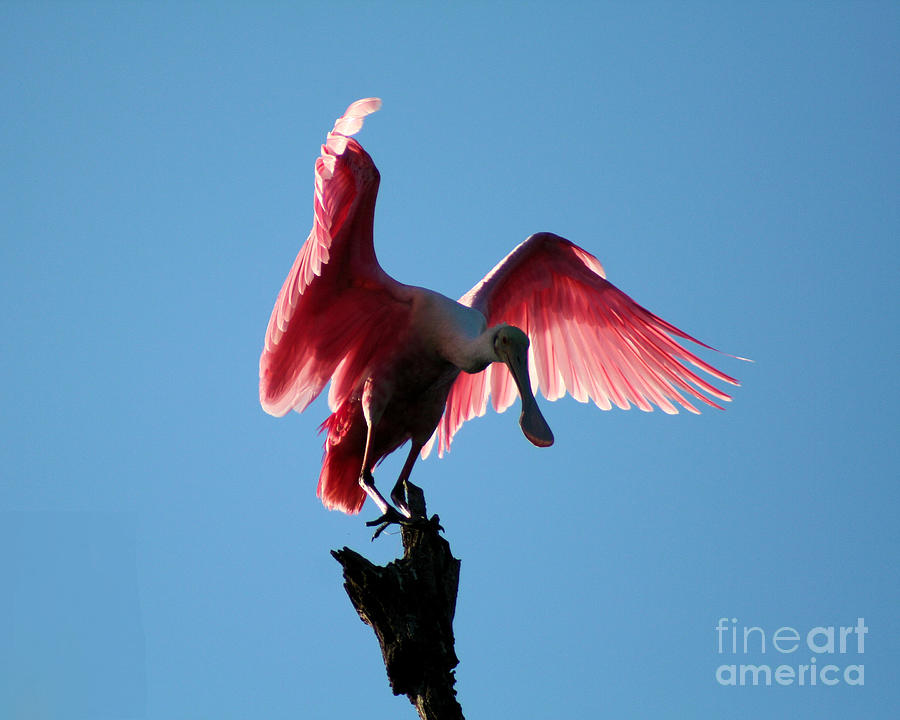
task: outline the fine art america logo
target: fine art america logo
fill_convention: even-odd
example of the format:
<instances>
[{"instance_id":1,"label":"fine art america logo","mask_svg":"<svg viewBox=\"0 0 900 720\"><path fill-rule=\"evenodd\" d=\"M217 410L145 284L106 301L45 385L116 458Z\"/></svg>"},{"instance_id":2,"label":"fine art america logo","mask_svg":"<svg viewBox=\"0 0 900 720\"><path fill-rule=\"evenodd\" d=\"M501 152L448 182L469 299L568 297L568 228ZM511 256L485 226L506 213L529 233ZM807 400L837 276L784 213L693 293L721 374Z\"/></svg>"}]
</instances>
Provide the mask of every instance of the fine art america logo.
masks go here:
<instances>
[{"instance_id":1,"label":"fine art america logo","mask_svg":"<svg viewBox=\"0 0 900 720\"><path fill-rule=\"evenodd\" d=\"M868 628L861 616L853 626L817 626L803 632L791 627L781 627L769 632L758 626L739 626L737 618L722 617L715 628L718 654L732 656L726 660L738 661L718 665L715 674L717 682L725 686L794 685L805 686L864 685L864 666L862 662ZM745 662L751 654L764 660L775 659L772 663L767 662L753 663Z\"/></svg>"}]
</instances>

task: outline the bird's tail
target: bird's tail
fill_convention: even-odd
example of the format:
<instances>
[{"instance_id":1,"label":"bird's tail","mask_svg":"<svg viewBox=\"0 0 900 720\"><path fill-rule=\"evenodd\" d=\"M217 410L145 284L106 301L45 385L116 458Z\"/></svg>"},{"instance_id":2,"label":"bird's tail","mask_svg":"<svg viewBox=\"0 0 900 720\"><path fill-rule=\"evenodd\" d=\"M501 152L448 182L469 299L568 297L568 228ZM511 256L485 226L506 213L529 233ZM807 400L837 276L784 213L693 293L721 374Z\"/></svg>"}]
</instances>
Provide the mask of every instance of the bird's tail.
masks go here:
<instances>
[{"instance_id":1,"label":"bird's tail","mask_svg":"<svg viewBox=\"0 0 900 720\"><path fill-rule=\"evenodd\" d=\"M367 496L358 483L365 444L366 425L358 399L349 398L321 424L320 431L328 431L324 446L324 456L316 494L328 509L336 509L349 514L357 514L361 509Z\"/></svg>"}]
</instances>

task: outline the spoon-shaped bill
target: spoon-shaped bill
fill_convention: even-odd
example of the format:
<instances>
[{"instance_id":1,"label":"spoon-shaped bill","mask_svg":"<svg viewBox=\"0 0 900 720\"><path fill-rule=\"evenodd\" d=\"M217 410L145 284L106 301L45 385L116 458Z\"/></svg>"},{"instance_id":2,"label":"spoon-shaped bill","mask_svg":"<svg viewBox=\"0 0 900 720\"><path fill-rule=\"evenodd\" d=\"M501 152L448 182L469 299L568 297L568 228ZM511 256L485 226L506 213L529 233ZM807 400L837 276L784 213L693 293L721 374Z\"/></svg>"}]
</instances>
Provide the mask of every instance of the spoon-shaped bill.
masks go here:
<instances>
[{"instance_id":1,"label":"spoon-shaped bill","mask_svg":"<svg viewBox=\"0 0 900 720\"><path fill-rule=\"evenodd\" d=\"M505 354L504 361L509 368L518 389L522 404L522 409L519 421L520 426L527 439L535 445L541 447L551 446L555 440L552 432L541 412L532 391L527 365L527 352L522 351Z\"/></svg>"}]
</instances>

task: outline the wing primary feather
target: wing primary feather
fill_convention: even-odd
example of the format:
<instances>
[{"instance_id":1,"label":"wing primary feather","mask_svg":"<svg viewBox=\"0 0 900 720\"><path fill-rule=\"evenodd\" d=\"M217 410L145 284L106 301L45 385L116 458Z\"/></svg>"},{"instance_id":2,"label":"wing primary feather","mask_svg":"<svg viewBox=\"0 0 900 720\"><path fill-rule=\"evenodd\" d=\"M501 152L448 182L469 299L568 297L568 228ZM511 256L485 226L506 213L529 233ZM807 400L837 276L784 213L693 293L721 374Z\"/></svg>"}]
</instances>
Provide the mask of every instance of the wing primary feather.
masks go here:
<instances>
[{"instance_id":1,"label":"wing primary feather","mask_svg":"<svg viewBox=\"0 0 900 720\"><path fill-rule=\"evenodd\" d=\"M378 98L368 98L352 103L327 135L315 164L312 229L299 252L274 305L260 359L260 401L266 411L279 416L291 409L301 411L319 395L330 379L334 378L328 401L333 410L343 405L366 370L391 346L390 341L403 334L408 323L410 309L407 289L388 276L378 265L372 242L372 225L379 178L376 166L353 136L362 126L363 118L381 107Z\"/></svg>"},{"instance_id":2,"label":"wing primary feather","mask_svg":"<svg viewBox=\"0 0 900 720\"><path fill-rule=\"evenodd\" d=\"M592 400L599 407L628 409L633 405L647 412L655 407L672 415L681 408L694 413L700 412L691 402L693 398L713 407L722 408L715 400L727 401L731 398L695 372L692 367L717 380L737 385L737 381L688 350L678 340L692 342L711 350L716 350L640 306L605 279L605 270L597 258L567 240L548 233L536 233L515 248L459 301L484 312L490 326L505 322L523 328L531 339L529 370L535 392L552 401L569 392L579 401ZM447 450L458 427L475 415L477 394L482 414L489 395L495 408L503 411L512 400L508 396L509 386L499 369L490 366L483 374L485 380L479 384L460 377L452 390L438 431L439 452Z\"/></svg>"}]
</instances>

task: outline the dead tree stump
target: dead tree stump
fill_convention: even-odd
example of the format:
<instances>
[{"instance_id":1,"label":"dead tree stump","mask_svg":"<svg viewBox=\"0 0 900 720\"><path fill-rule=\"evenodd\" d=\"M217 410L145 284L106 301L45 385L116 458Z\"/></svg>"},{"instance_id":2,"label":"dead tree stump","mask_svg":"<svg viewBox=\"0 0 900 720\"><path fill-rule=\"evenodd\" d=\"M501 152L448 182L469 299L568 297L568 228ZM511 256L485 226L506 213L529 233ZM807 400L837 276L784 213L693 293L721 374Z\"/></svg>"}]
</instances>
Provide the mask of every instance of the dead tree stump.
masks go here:
<instances>
[{"instance_id":1,"label":"dead tree stump","mask_svg":"<svg viewBox=\"0 0 900 720\"><path fill-rule=\"evenodd\" d=\"M348 547L331 552L343 568L344 587L360 618L374 630L380 645L391 688L395 695L406 694L422 720L464 720L461 708L456 699L454 669L459 662L454 650L453 622L459 581L460 561L452 556L448 542L439 535L438 518L435 514L426 524L401 527L404 556L383 566L377 566ZM424 497L420 489L409 483L408 498L411 509L421 517L426 517Z\"/></svg>"}]
</instances>

